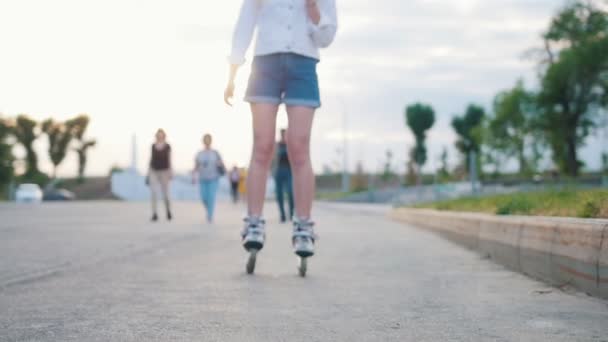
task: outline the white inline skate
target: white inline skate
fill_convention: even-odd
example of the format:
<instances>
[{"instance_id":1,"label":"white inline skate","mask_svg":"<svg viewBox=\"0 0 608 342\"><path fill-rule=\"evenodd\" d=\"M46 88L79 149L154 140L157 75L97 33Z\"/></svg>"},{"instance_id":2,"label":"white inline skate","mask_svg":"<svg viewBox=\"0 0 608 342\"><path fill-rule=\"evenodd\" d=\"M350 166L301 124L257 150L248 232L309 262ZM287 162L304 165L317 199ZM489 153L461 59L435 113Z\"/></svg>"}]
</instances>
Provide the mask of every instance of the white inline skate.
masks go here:
<instances>
[{"instance_id":1,"label":"white inline skate","mask_svg":"<svg viewBox=\"0 0 608 342\"><path fill-rule=\"evenodd\" d=\"M298 257L298 272L301 277L306 277L308 258L314 256L314 244L317 237L314 232L314 223L309 220L304 220L296 218L294 221L294 226L293 230L292 241L294 252Z\"/></svg>"},{"instance_id":2,"label":"white inline skate","mask_svg":"<svg viewBox=\"0 0 608 342\"><path fill-rule=\"evenodd\" d=\"M248 253L249 251L249 256L246 265L246 272L249 274L253 274L255 270L256 260L258 252L264 247L265 237L265 222L263 219L256 217L249 217L244 219L245 225L241 233L243 246Z\"/></svg>"}]
</instances>

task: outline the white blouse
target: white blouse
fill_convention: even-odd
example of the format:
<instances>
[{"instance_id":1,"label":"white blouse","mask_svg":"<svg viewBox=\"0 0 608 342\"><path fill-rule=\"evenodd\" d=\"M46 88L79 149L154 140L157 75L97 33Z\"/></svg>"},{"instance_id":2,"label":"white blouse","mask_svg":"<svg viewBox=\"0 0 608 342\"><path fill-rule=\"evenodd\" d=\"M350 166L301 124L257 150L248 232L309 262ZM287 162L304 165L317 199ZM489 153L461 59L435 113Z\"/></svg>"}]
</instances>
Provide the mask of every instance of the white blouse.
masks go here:
<instances>
[{"instance_id":1,"label":"white blouse","mask_svg":"<svg viewBox=\"0 0 608 342\"><path fill-rule=\"evenodd\" d=\"M316 0L322 18L317 25L313 24L308 15L306 5L306 0L243 0L239 17L233 34L232 51L228 61L232 64L240 65L245 62L245 55L251 43L256 26L257 28L257 36L255 50L255 56L266 55L276 53L294 53L320 60L319 49L328 47L334 39L337 29L337 14L335 0Z\"/></svg>"}]
</instances>

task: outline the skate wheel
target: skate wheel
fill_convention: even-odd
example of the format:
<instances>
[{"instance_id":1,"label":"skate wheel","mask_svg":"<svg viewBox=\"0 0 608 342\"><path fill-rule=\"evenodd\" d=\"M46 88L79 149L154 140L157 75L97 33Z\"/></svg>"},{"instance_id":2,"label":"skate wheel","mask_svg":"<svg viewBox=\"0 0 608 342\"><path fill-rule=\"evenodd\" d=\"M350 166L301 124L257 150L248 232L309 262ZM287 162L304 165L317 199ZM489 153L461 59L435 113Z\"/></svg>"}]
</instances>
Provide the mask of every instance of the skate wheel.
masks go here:
<instances>
[{"instance_id":1,"label":"skate wheel","mask_svg":"<svg viewBox=\"0 0 608 342\"><path fill-rule=\"evenodd\" d=\"M247 274L253 274L255 269L257 254L258 251L256 250L251 250L250 252L246 266L246 270Z\"/></svg>"},{"instance_id":2,"label":"skate wheel","mask_svg":"<svg viewBox=\"0 0 608 342\"><path fill-rule=\"evenodd\" d=\"M301 257L299 257L298 266L298 270L299 274L301 277L305 277L306 276L307 268L307 258Z\"/></svg>"}]
</instances>

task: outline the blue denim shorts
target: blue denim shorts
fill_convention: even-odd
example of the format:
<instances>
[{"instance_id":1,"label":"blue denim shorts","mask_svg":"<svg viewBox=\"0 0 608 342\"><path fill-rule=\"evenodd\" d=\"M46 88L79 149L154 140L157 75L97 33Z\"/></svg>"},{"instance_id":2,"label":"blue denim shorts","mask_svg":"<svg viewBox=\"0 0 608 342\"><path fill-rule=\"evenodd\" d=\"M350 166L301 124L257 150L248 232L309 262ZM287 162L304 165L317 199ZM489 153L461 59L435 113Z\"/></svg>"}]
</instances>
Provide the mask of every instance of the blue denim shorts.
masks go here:
<instances>
[{"instance_id":1,"label":"blue denim shorts","mask_svg":"<svg viewBox=\"0 0 608 342\"><path fill-rule=\"evenodd\" d=\"M319 88L316 68L318 60L313 58L291 53L280 53L268 55L258 56L254 58L245 98L245 101L252 103L262 103L279 104L283 103L288 106L303 106L317 108L321 106Z\"/></svg>"}]
</instances>

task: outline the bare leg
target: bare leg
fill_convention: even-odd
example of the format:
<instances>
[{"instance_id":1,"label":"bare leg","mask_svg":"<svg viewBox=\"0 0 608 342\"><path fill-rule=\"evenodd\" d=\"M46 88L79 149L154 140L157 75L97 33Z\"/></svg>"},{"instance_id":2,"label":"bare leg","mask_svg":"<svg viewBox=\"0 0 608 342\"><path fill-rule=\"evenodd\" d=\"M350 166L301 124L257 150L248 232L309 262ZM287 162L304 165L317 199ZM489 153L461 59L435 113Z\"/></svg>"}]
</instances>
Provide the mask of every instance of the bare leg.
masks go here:
<instances>
[{"instance_id":1,"label":"bare leg","mask_svg":"<svg viewBox=\"0 0 608 342\"><path fill-rule=\"evenodd\" d=\"M276 117L278 109L278 105L258 103L260 104L251 104L251 109L253 117L253 123L254 141L247 182L248 215L252 216L262 216L262 212L266 193L266 186L274 151L275 141Z\"/></svg>"},{"instance_id":2,"label":"bare leg","mask_svg":"<svg viewBox=\"0 0 608 342\"><path fill-rule=\"evenodd\" d=\"M160 176L160 184L161 192L165 206L166 212L168 215L171 211L170 206L169 191L170 175L169 171L164 171Z\"/></svg>"},{"instance_id":3,"label":"bare leg","mask_svg":"<svg viewBox=\"0 0 608 342\"><path fill-rule=\"evenodd\" d=\"M163 198L163 199L165 206L165 212L167 216L168 220L172 218L170 202L170 198L169 189L171 179L171 175L169 171L164 171L161 175L161 191Z\"/></svg>"},{"instance_id":4,"label":"bare leg","mask_svg":"<svg viewBox=\"0 0 608 342\"><path fill-rule=\"evenodd\" d=\"M296 211L295 215L299 218L310 218L315 190L315 179L312 167L310 155L310 139L312 126L314 115L314 109L309 107L295 106L289 106L287 109L289 124L287 135L287 139L288 153L293 175L293 186Z\"/></svg>"},{"instance_id":5,"label":"bare leg","mask_svg":"<svg viewBox=\"0 0 608 342\"><path fill-rule=\"evenodd\" d=\"M159 185L157 175L155 171L151 171L149 174L148 183L151 195L151 206L153 215L157 215L157 193Z\"/></svg>"}]
</instances>

